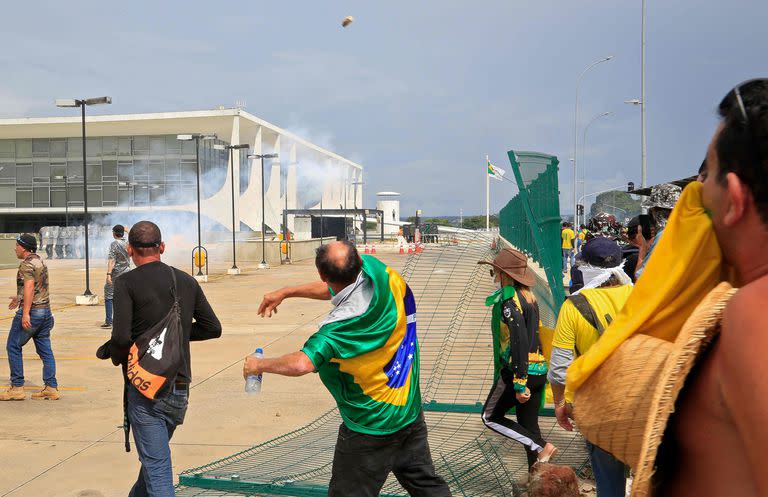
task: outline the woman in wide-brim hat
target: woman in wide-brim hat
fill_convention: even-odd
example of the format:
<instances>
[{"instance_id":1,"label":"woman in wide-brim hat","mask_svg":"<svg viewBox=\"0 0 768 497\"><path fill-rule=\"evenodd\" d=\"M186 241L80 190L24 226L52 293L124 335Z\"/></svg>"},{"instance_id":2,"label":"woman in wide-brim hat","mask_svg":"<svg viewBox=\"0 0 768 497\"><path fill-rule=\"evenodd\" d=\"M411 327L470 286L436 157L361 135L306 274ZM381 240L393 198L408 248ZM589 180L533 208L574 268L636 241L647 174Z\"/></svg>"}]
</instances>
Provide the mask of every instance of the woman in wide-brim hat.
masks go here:
<instances>
[{"instance_id":1,"label":"woman in wide-brim hat","mask_svg":"<svg viewBox=\"0 0 768 497\"><path fill-rule=\"evenodd\" d=\"M538 422L538 413L546 383L547 365L541 350L539 335L539 308L531 288L535 283L535 277L528 265L527 257L517 250L506 248L501 250L493 261L481 261L477 263L492 265L490 272L498 289L486 299L486 305L492 306L492 325L494 357L494 383L483 408L482 417L484 424L489 428L524 445L527 454L529 469L537 462L547 462L558 450L542 438ZM505 415L512 407L516 408L517 423Z\"/></svg>"}]
</instances>

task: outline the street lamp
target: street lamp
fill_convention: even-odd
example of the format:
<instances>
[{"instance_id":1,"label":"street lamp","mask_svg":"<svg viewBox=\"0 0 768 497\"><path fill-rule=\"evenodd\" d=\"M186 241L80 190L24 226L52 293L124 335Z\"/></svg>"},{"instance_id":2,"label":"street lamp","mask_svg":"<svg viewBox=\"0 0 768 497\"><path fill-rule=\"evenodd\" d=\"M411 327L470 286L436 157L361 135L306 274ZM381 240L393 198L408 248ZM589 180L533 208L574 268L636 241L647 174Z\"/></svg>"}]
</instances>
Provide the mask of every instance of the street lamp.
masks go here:
<instances>
[{"instance_id":1,"label":"street lamp","mask_svg":"<svg viewBox=\"0 0 768 497\"><path fill-rule=\"evenodd\" d=\"M249 154L247 157L251 159L261 159L261 188L262 210L261 230L262 234L262 260L258 267L260 269L267 269L269 266L265 258L265 201L264 178L264 159L278 158L278 154L274 153L275 154Z\"/></svg>"},{"instance_id":2,"label":"street lamp","mask_svg":"<svg viewBox=\"0 0 768 497\"><path fill-rule=\"evenodd\" d=\"M198 245L194 248L198 255L197 254L198 261L201 260L200 252L203 248L201 244L201 215L200 208L201 204L200 191L200 172L199 149L199 144L200 140L214 140L217 138L215 134L202 134L196 133L194 134L181 134L177 135L177 139L181 141L195 141L196 167L197 197L197 219ZM207 276L202 274L202 264L198 263L198 272L196 276L203 278Z\"/></svg>"},{"instance_id":3,"label":"street lamp","mask_svg":"<svg viewBox=\"0 0 768 497\"><path fill-rule=\"evenodd\" d=\"M612 114L612 112L608 111L597 115L592 118L585 127L583 132L582 143L582 150L584 154L587 147L586 137L587 139L587 132L592 124L597 120L601 118ZM582 167L581 169L583 181L582 180L583 188L583 194L585 191L585 179L586 181L585 167ZM578 227L578 212L574 219L574 223L575 227ZM586 214L584 217L586 218Z\"/></svg>"},{"instance_id":4,"label":"street lamp","mask_svg":"<svg viewBox=\"0 0 768 497\"><path fill-rule=\"evenodd\" d=\"M235 202L234 173L233 150L248 149L250 145L246 144L240 144L236 145L214 145L214 149L221 150L228 150L229 154L231 174L231 190L232 212L232 240L233 262L233 267L227 272L230 274L240 274L240 271L236 264L236 237Z\"/></svg>"},{"instance_id":5,"label":"street lamp","mask_svg":"<svg viewBox=\"0 0 768 497\"><path fill-rule=\"evenodd\" d=\"M608 56L592 63L583 70L577 79L575 104L574 127L573 159L572 157L574 172L573 177L574 219L574 224L576 224L577 212L577 206L578 202L576 201L577 195L577 158L578 136L578 106L580 85L584 74L597 65L611 60L614 56Z\"/></svg>"},{"instance_id":6,"label":"street lamp","mask_svg":"<svg viewBox=\"0 0 768 497\"><path fill-rule=\"evenodd\" d=\"M627 104L641 107L641 185L644 189L646 185L647 178L647 166L646 159L647 155L646 144L646 125L644 97L640 99L635 99L625 100L624 103Z\"/></svg>"},{"instance_id":7,"label":"street lamp","mask_svg":"<svg viewBox=\"0 0 768 497\"><path fill-rule=\"evenodd\" d=\"M85 246L86 286L83 296L82 304L87 305L93 305L98 304L98 299L93 299L89 284L89 254L88 231L88 211L87 188L86 159L86 133L85 122L86 106L105 104L112 104L112 99L108 96L85 99L56 99L55 103L57 107L62 107L66 108L81 107L82 125L83 181L84 203L84 224Z\"/></svg>"}]
</instances>

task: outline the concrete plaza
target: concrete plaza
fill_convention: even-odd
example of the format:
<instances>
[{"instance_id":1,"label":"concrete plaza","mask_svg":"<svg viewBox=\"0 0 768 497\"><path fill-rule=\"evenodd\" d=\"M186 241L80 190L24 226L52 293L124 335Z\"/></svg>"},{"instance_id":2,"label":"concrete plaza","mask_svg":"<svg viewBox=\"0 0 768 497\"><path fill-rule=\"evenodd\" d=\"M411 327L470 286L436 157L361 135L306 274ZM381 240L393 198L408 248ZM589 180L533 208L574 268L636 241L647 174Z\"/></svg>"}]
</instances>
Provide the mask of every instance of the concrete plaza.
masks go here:
<instances>
[{"instance_id":1,"label":"concrete plaza","mask_svg":"<svg viewBox=\"0 0 768 497\"><path fill-rule=\"evenodd\" d=\"M140 469L135 451L126 454L123 444L122 382L119 369L95 357L95 350L109 337L109 331L98 327L104 320L104 307L74 307L74 296L84 290L84 262L76 260L48 260L55 325L52 336L62 399L55 401L0 402L0 460L4 461L0 479L0 496L103 497L126 496ZM258 272L255 266L245 266L242 276L226 276L227 264L212 265L210 281L202 286L223 326L223 336L217 340L192 343L192 381L189 408L185 423L179 427L172 441L174 474L219 459L304 425L335 405L317 376L312 374L299 378L265 377L262 395L255 397L245 395L241 368L243 357L261 345L268 357L298 350L330 308L328 301L287 300L272 319L261 319L256 313L262 294L278 287L305 282L317 278L312 260L305 261ZM31 342L24 348L25 372L28 393L41 383L41 365ZM106 261L94 259L91 263L91 289L102 296ZM0 285L9 297L15 293L15 269L0 270ZM0 310L0 342L5 343L14 312ZM0 352L0 385L7 386L9 373L5 349ZM380 258L397 269L406 258L393 254L384 254ZM185 258L170 261L179 268L190 271Z\"/></svg>"}]
</instances>

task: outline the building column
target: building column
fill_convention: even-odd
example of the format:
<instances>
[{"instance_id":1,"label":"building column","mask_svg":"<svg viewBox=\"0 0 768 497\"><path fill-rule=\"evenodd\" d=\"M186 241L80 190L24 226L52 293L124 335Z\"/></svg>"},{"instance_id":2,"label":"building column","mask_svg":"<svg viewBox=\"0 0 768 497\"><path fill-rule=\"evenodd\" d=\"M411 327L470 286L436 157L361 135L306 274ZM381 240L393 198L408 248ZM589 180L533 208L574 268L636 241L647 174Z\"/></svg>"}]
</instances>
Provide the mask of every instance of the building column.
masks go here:
<instances>
[{"instance_id":1,"label":"building column","mask_svg":"<svg viewBox=\"0 0 768 497\"><path fill-rule=\"evenodd\" d=\"M297 159L296 144L294 143L290 145L286 177L286 186L285 195L287 199L287 203L288 209L297 209ZM290 231L294 231L295 215L289 215L287 218L287 226Z\"/></svg>"},{"instance_id":2,"label":"building column","mask_svg":"<svg viewBox=\"0 0 768 497\"><path fill-rule=\"evenodd\" d=\"M236 221L234 228L236 232L240 232L240 158L241 150L236 149L231 151L232 153L232 164L230 165L233 169L230 179L233 179L234 185L234 218ZM232 131L230 141L230 145L235 145L240 144L240 116L236 115L233 119ZM249 153L246 149L244 153Z\"/></svg>"}]
</instances>

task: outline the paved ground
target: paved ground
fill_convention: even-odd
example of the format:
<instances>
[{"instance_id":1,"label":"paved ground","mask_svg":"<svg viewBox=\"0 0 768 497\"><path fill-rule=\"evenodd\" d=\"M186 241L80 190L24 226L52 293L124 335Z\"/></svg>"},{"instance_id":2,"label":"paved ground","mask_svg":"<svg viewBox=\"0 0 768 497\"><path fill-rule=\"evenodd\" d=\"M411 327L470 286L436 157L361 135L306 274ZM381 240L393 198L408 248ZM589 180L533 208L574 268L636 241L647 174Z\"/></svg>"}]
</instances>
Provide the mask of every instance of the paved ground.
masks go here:
<instances>
[{"instance_id":1,"label":"paved ground","mask_svg":"<svg viewBox=\"0 0 768 497\"><path fill-rule=\"evenodd\" d=\"M74 296L84 290L84 265L82 261L49 261L52 299L56 322L53 334L53 346L57 361L57 375L63 397L58 401L0 402L0 460L4 461L0 475L0 496L103 497L126 496L139 470L136 452L124 453L122 424L122 382L118 368L95 358L95 349L107 339L109 332L98 327L103 320L103 307L73 307ZM255 314L261 296L268 290L317 278L311 260L259 272L253 267L244 267L245 274L236 277L224 275L227 265L211 267L212 280L203 287L224 327L222 339L192 343L193 380L188 415L172 441L174 474L231 454L301 426L333 407L333 401L315 374L297 378L265 377L262 395L255 398L243 394L242 358L258 346L265 347L265 354L271 356L297 350L329 309L328 302L304 301L285 301L276 317L266 321ZM31 344L25 348L25 373L28 386L41 384L41 364ZM92 290L102 295L105 261L94 260L91 269ZM9 296L15 292L15 270L0 270L0 287ZM0 309L0 341L4 344L13 313ZM0 385L7 386L8 368L5 350L0 348ZM393 254L380 254L381 258L396 269L405 258ZM177 267L188 269L185 260L175 260Z\"/></svg>"}]
</instances>

